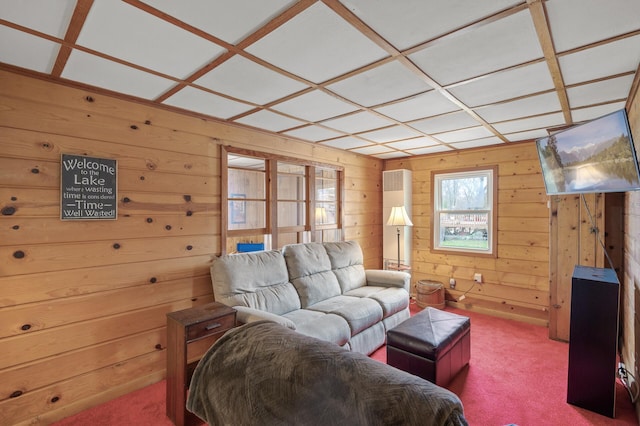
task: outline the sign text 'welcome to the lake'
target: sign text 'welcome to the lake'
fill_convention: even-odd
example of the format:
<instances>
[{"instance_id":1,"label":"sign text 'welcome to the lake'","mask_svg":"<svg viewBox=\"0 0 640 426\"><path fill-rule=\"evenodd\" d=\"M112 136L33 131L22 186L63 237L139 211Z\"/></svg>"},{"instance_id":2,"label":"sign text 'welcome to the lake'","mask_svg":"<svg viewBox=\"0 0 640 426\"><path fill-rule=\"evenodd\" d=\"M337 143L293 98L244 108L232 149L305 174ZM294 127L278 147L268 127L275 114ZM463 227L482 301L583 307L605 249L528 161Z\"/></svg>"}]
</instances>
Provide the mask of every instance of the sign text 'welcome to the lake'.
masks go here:
<instances>
[{"instance_id":1,"label":"sign text 'welcome to the lake'","mask_svg":"<svg viewBox=\"0 0 640 426\"><path fill-rule=\"evenodd\" d=\"M117 219L117 165L116 160L73 155L62 154L61 163L61 220L88 219Z\"/></svg>"}]
</instances>

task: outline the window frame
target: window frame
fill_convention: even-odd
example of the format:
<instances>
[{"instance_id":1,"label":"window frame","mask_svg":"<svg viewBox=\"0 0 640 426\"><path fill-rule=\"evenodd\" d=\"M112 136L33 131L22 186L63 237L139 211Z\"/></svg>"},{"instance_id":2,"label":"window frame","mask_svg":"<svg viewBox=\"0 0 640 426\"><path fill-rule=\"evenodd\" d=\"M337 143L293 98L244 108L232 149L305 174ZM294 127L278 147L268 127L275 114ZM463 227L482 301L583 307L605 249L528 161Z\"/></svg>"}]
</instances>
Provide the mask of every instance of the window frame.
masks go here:
<instances>
[{"instance_id":1,"label":"window frame","mask_svg":"<svg viewBox=\"0 0 640 426\"><path fill-rule=\"evenodd\" d=\"M275 248L279 247L277 234L294 232L305 233L310 241L317 241L322 238L323 232L332 228L340 240L344 239L343 219L344 181L344 167L269 153L221 145L220 197L221 217L220 225L221 249L221 254L226 254L228 239L238 238L244 236L271 235L271 246ZM229 154L265 160L265 227L253 229L229 229L229 204L230 198L228 176L229 167L228 162ZM305 224L298 226L278 227L278 205L279 201L278 192L278 162L305 167L305 184L306 198L304 202L305 210ZM337 208L335 224L316 225L315 214L316 201L315 196L316 168L336 170L337 193L336 198Z\"/></svg>"},{"instance_id":2,"label":"window frame","mask_svg":"<svg viewBox=\"0 0 640 426\"><path fill-rule=\"evenodd\" d=\"M432 237L430 242L431 252L442 254L497 258L498 202L498 165L459 169L431 171L431 205L432 207L430 229ZM444 211L459 212L454 210L445 210L440 208L440 201L438 197L441 192L441 188L437 184L447 177L454 177L457 175L461 177L467 177L477 175L488 176L488 188L487 192L489 209L488 212L488 223L487 236L489 239L489 248L486 250L444 247L439 246L440 225L439 221L440 213ZM472 212L477 210L461 210L460 212ZM488 210L478 210L484 212Z\"/></svg>"}]
</instances>

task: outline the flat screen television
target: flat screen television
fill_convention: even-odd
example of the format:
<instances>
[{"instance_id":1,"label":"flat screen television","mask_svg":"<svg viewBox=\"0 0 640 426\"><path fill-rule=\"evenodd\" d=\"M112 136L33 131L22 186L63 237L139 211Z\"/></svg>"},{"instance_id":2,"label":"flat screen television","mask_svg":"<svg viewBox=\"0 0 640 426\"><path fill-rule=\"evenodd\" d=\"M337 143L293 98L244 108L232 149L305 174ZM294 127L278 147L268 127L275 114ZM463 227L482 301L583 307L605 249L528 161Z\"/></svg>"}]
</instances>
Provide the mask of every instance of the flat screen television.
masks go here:
<instances>
[{"instance_id":1,"label":"flat screen television","mask_svg":"<svg viewBox=\"0 0 640 426\"><path fill-rule=\"evenodd\" d=\"M601 192L626 192L640 189L640 172L627 116L625 108L537 140L536 144L547 194L552 195Z\"/></svg>"}]
</instances>

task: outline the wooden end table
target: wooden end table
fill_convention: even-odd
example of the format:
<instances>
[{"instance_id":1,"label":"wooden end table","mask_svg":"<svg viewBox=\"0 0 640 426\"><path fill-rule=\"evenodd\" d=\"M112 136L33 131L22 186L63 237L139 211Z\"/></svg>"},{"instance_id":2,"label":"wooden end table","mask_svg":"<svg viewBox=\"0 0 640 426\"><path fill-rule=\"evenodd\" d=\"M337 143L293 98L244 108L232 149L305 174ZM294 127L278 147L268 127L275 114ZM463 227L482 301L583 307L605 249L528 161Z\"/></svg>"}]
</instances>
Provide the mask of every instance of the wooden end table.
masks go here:
<instances>
[{"instance_id":1,"label":"wooden end table","mask_svg":"<svg viewBox=\"0 0 640 426\"><path fill-rule=\"evenodd\" d=\"M175 425L180 426L202 423L196 416L186 410L186 397L192 374L199 359L188 359L187 350L187 344L209 337L216 340L236 325L236 310L220 303L216 302L170 313L167 314L167 365L166 414Z\"/></svg>"}]
</instances>

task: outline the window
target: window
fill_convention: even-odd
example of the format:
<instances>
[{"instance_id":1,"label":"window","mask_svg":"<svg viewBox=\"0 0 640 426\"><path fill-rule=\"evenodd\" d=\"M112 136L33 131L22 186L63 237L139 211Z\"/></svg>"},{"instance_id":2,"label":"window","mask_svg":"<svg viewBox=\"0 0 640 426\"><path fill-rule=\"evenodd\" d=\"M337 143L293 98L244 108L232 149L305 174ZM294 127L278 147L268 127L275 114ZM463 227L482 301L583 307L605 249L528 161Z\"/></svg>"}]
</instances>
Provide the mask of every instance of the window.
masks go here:
<instances>
[{"instance_id":1,"label":"window","mask_svg":"<svg viewBox=\"0 0 640 426\"><path fill-rule=\"evenodd\" d=\"M223 209L221 213L222 222L221 237L223 254L251 248L277 249L287 244L315 241L342 241L341 192L343 175L342 168L333 166L307 162L293 158L229 147L222 147L221 194Z\"/></svg>"},{"instance_id":2,"label":"window","mask_svg":"<svg viewBox=\"0 0 640 426\"><path fill-rule=\"evenodd\" d=\"M432 172L433 216L433 250L440 251L452 251L477 255L496 255L495 242L495 204L497 200L494 178L497 173L497 167L486 169L440 173Z\"/></svg>"}]
</instances>

